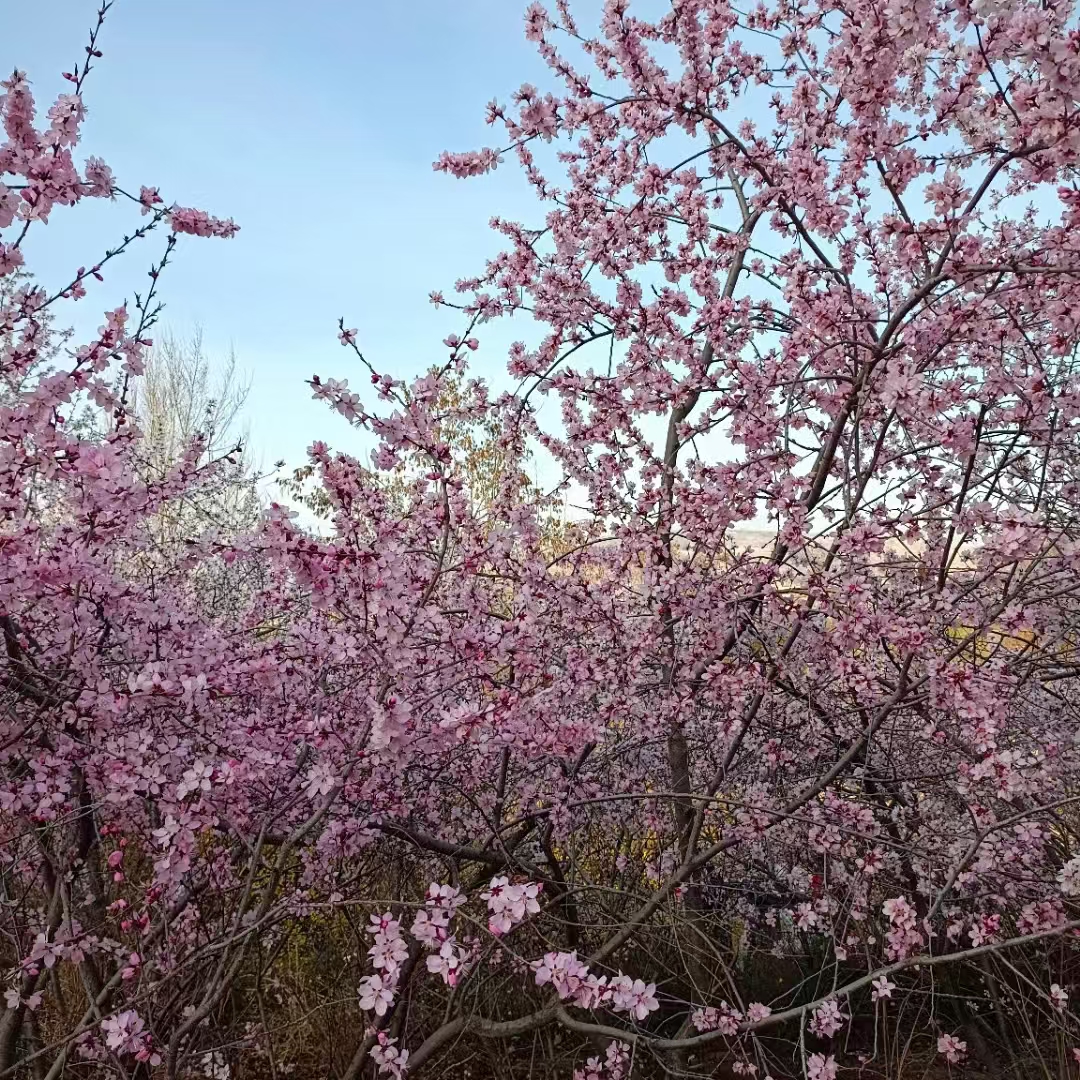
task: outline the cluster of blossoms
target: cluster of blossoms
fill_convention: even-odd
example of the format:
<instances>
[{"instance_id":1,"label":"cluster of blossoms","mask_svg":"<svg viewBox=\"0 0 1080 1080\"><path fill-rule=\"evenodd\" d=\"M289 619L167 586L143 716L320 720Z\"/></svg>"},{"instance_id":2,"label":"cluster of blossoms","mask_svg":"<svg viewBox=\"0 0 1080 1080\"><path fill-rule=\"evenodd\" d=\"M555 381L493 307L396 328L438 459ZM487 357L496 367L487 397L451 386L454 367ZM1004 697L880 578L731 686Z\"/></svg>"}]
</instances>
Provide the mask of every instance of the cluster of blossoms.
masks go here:
<instances>
[{"instance_id":1,"label":"cluster of blossoms","mask_svg":"<svg viewBox=\"0 0 1080 1080\"><path fill-rule=\"evenodd\" d=\"M732 1037L738 1034L741 1025L744 1021L751 1026L756 1025L771 1015L771 1009L762 1003L751 1003L746 1009L745 1013L723 1001L717 1006L711 1006L694 1010L691 1016L691 1023L699 1032L718 1031L727 1036Z\"/></svg>"},{"instance_id":2,"label":"cluster of blossoms","mask_svg":"<svg viewBox=\"0 0 1080 1080\"><path fill-rule=\"evenodd\" d=\"M475 947L458 941L451 928L455 916L467 899L457 887L433 882L429 886L423 907L415 913L410 929L411 936L429 952L426 961L427 971L438 975L450 987L455 986L474 955ZM399 920L388 912L371 917L368 931L374 938L374 945L368 950L375 972L362 978L358 988L361 1008L384 1017L393 1005L403 965L409 956L409 948L404 938ZM491 916L489 924L490 932L497 937L504 935L516 925L539 911L538 897L542 889L540 884L528 882L512 885L507 877L495 877L481 896L487 903Z\"/></svg>"},{"instance_id":3,"label":"cluster of blossoms","mask_svg":"<svg viewBox=\"0 0 1080 1080\"><path fill-rule=\"evenodd\" d=\"M482 899L486 900L490 912L489 931L497 936L504 934L531 915L540 913L539 897L543 884L533 883L511 884L507 877L497 877L492 880L488 889L482 895Z\"/></svg>"},{"instance_id":4,"label":"cluster of blossoms","mask_svg":"<svg viewBox=\"0 0 1080 1080\"><path fill-rule=\"evenodd\" d=\"M807 1074L808 1080L836 1080L838 1072L838 1065L834 1056L818 1053L814 1053L808 1056L807 1065Z\"/></svg>"},{"instance_id":5,"label":"cluster of blossoms","mask_svg":"<svg viewBox=\"0 0 1080 1080\"><path fill-rule=\"evenodd\" d=\"M812 1033L821 1038L826 1039L830 1038L842 1029L848 1018L843 1012L839 1001L834 998L828 998L811 1015L809 1026Z\"/></svg>"},{"instance_id":6,"label":"cluster of blossoms","mask_svg":"<svg viewBox=\"0 0 1080 1080\"><path fill-rule=\"evenodd\" d=\"M425 908L417 913L412 926L413 936L433 952L426 960L428 970L441 976L448 986L454 986L475 951L473 947L459 944L449 930L449 924L457 910L466 900L454 887L434 884L430 886ZM489 931L497 937L505 934L527 918L540 911L538 899L543 885L530 882L511 884L508 878L496 876L481 895L489 910Z\"/></svg>"},{"instance_id":7,"label":"cluster of blossoms","mask_svg":"<svg viewBox=\"0 0 1080 1080\"><path fill-rule=\"evenodd\" d=\"M409 953L408 947L401 933L399 921L388 912L381 915L371 915L368 931L374 938L374 945L367 951L376 970L374 974L361 978L358 988L361 1009L374 1012L378 1016L384 1016L393 1003L402 966Z\"/></svg>"},{"instance_id":8,"label":"cluster of blossoms","mask_svg":"<svg viewBox=\"0 0 1080 1080\"><path fill-rule=\"evenodd\" d=\"M161 1056L154 1050L150 1033L144 1030L144 1021L135 1010L126 1010L101 1020L101 1030L107 1048L121 1055L132 1055L137 1062L145 1062L154 1068L161 1064Z\"/></svg>"},{"instance_id":9,"label":"cluster of blossoms","mask_svg":"<svg viewBox=\"0 0 1080 1080\"><path fill-rule=\"evenodd\" d=\"M1080 895L1080 854L1067 861L1059 872L1057 876L1061 891L1066 897L1072 897Z\"/></svg>"},{"instance_id":10,"label":"cluster of blossoms","mask_svg":"<svg viewBox=\"0 0 1080 1080\"><path fill-rule=\"evenodd\" d=\"M376 1041L370 1052L371 1057L382 1075L390 1076L395 1080L401 1080L405 1074L410 1051L398 1046L395 1038L389 1036L383 1031L379 1031L376 1036Z\"/></svg>"},{"instance_id":11,"label":"cluster of blossoms","mask_svg":"<svg viewBox=\"0 0 1080 1080\"><path fill-rule=\"evenodd\" d=\"M1 83L0 107L9 141L0 153L0 173L13 172L26 179L19 194L0 184L0 229L18 220L24 223L47 222L55 205L72 206L85 197L114 199L119 192L111 168L97 157L89 157L81 175L72 156L86 112L80 92L59 95L48 111L49 125L45 132L35 129L35 103L26 74L17 70ZM234 236L239 228L233 221L217 218L197 209L173 206L165 210L157 189L143 186L136 201L141 203L143 212L166 218L174 232L228 238ZM0 243L0 277L24 263L19 246ZM77 300L84 290L68 294ZM100 280L100 266L92 271ZM84 276L81 268L77 281Z\"/></svg>"},{"instance_id":12,"label":"cluster of blossoms","mask_svg":"<svg viewBox=\"0 0 1080 1080\"><path fill-rule=\"evenodd\" d=\"M453 886L432 883L429 887L424 907L415 915L411 928L411 933L421 944L430 949L437 949L450 938L449 925L458 909L465 903L465 897Z\"/></svg>"},{"instance_id":13,"label":"cluster of blossoms","mask_svg":"<svg viewBox=\"0 0 1080 1080\"><path fill-rule=\"evenodd\" d=\"M964 1059L967 1052L967 1042L951 1034L942 1034L937 1041L938 1052L944 1056L950 1064L960 1064Z\"/></svg>"},{"instance_id":14,"label":"cluster of blossoms","mask_svg":"<svg viewBox=\"0 0 1080 1080\"><path fill-rule=\"evenodd\" d=\"M411 936L429 952L426 961L427 971L440 976L446 985L455 987L476 950L458 941L451 928L454 918L467 899L457 887L433 882L429 886L423 907L415 913L410 929ZM397 918L388 912L371 916L367 931L375 940L368 952L375 972L360 979L358 990L360 1007L380 1018L385 1017L394 1004L403 968L410 951ZM491 914L490 932L498 938L539 910L538 898L543 886L530 882L514 885L505 877L495 877L480 897L486 901ZM379 1029L371 1055L382 1074L400 1078L405 1072L409 1052Z\"/></svg>"},{"instance_id":15,"label":"cluster of blossoms","mask_svg":"<svg viewBox=\"0 0 1080 1080\"><path fill-rule=\"evenodd\" d=\"M1068 920L1061 900L1055 899L1025 904L1016 920L1017 931L1023 935L1047 932L1060 926Z\"/></svg>"},{"instance_id":16,"label":"cluster of blossoms","mask_svg":"<svg viewBox=\"0 0 1080 1080\"><path fill-rule=\"evenodd\" d=\"M588 966L578 959L576 952L548 952L541 960L531 962L536 985L551 985L561 1000L567 1000L585 1009L592 1009L605 1006L616 1012L626 1012L639 1022L645 1020L649 1014L659 1008L655 983L647 984L640 979L633 979L621 972L609 979L605 976L598 977L589 970Z\"/></svg>"},{"instance_id":17,"label":"cluster of blossoms","mask_svg":"<svg viewBox=\"0 0 1080 1080\"><path fill-rule=\"evenodd\" d=\"M240 230L233 220L216 218L199 209L180 207L174 205L163 213L173 231L203 237L231 238ZM157 188L144 186L141 187L138 199L144 215L157 212L155 208L163 206L163 201Z\"/></svg>"},{"instance_id":18,"label":"cluster of blossoms","mask_svg":"<svg viewBox=\"0 0 1080 1080\"><path fill-rule=\"evenodd\" d=\"M603 1060L595 1056L588 1058L584 1067L575 1069L572 1080L625 1080L630 1062L629 1049L625 1043L612 1041L606 1049Z\"/></svg>"},{"instance_id":19,"label":"cluster of blossoms","mask_svg":"<svg viewBox=\"0 0 1080 1080\"><path fill-rule=\"evenodd\" d=\"M968 930L968 936L972 946L977 947L998 938L1001 927L1001 915L998 911L994 913L981 915L973 919Z\"/></svg>"},{"instance_id":20,"label":"cluster of blossoms","mask_svg":"<svg viewBox=\"0 0 1080 1080\"><path fill-rule=\"evenodd\" d=\"M889 923L889 928L887 932L887 956L893 960L903 959L923 945L924 939L917 926L917 914L914 907L902 896L884 901L881 908Z\"/></svg>"}]
</instances>

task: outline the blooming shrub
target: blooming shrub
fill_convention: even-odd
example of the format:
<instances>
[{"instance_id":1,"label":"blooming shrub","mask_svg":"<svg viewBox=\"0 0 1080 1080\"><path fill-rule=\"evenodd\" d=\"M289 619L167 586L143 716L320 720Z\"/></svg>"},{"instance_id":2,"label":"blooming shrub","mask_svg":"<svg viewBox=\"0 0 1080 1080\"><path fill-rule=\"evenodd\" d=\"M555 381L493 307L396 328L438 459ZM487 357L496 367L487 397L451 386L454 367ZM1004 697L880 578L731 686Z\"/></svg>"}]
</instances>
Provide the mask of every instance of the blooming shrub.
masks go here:
<instances>
[{"instance_id":1,"label":"blooming shrub","mask_svg":"<svg viewBox=\"0 0 1080 1080\"><path fill-rule=\"evenodd\" d=\"M544 210L533 224L494 220L505 249L436 303L458 313L441 365L412 379L385 374L342 320L338 339L367 386L313 376L312 393L377 444L370 462L311 446L327 529L314 535L278 504L251 536L202 533L167 551L154 543L153 516L219 475L199 438L162 479L137 470L141 434L129 411L178 233L233 238L233 222L167 203L154 186L128 195L101 160L74 156L106 7L66 92L39 123L25 75L3 82L0 163L0 872L3 876L0 1080L35 1067L216 1073L255 1061L282 1075L460 1075L482 1045L522 1076L540 1045L551 1073L623 1079L655 1065L831 1080L875 1050L864 1033L948 1067L1075 1044L1076 812L1080 749L1075 734L1080 489L1077 262L1080 41L1071 9L1055 3L876 0L737 8L725 0L671 0L654 19L625 0L606 0L597 29L579 27L564 1L527 6L526 31L552 76L488 107L503 147L443 154L435 167L463 178L515 160ZM137 226L117 249L89 257L56 289L27 278L25 235L103 196L130 201ZM514 316L528 328L507 359L517 391L496 396L475 374L489 322ZM113 259L162 235L146 292L128 306L105 301ZM201 594L199 568L215 561L254 568L251 593L220 610ZM61 346L49 320L67 304L100 302L106 315L88 342ZM484 429L499 467L480 500L462 447ZM524 482L530 454L543 454L557 477L552 492ZM315 1014L336 1037L287 1041L294 1020ZM96 435L72 422L85 406L104 419Z\"/></svg>"}]
</instances>

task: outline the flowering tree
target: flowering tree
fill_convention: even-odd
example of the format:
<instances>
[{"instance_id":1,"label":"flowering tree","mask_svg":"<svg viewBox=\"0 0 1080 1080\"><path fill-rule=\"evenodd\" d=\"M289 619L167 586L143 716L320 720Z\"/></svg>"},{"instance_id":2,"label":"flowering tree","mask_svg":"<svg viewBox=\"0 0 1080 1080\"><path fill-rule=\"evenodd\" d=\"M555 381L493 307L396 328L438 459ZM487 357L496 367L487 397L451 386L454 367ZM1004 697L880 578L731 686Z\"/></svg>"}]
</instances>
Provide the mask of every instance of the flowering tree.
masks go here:
<instances>
[{"instance_id":1,"label":"flowering tree","mask_svg":"<svg viewBox=\"0 0 1080 1080\"><path fill-rule=\"evenodd\" d=\"M465 1063L489 1055L505 1075L535 1075L534 1064L592 1080L637 1075L898 1076L912 1064L1067 1074L1080 1033L1069 1003L1080 890L1075 702L1078 571L1077 166L1080 35L1064 4L866 1L736 8L726 0L673 0L652 22L609 0L594 34L561 2L528 8L526 26L554 80L488 109L507 146L442 156L437 167L464 177L515 156L545 211L538 226L496 221L507 249L458 291L464 325L443 366L412 381L380 373L343 322L338 335L371 385L370 401L341 380L313 378L314 393L378 440L372 465L313 445L328 530L313 538L277 505L253 537L194 536L166 556L147 553L158 507L214 475L197 440L164 479L142 476L123 372L138 372L158 289L108 316L98 338L35 378L45 308L96 289L106 258L55 293L14 289L2 312L11 400L0 408L0 603L6 652L0 732L6 1010L0 1020L0 1078L35 1065L54 1078L73 1062L123 1075L224 1074L255 1057L274 1075L299 1066L283 1027L299 1009L292 955L333 956L333 970L306 976L337 1035L311 1075L464 1075ZM39 132L23 76L5 83L2 199L0 271L19 265L24 231L55 206L121 192L101 162L71 159L97 28L82 68ZM539 337L510 351L518 392L494 398L467 368L489 320L528 315ZM527 454L545 454L585 514L553 552L545 522L555 497L519 498ZM226 616L199 603L196 570L206 558L259 565L259 591ZM131 240L162 230L231 236L233 224L165 204L147 187L134 200L150 217ZM478 500L446 433L481 427L500 466ZM65 414L87 394L112 418L105 440L69 436ZM768 550L743 545L740 528L768 521Z\"/></svg>"},{"instance_id":2,"label":"flowering tree","mask_svg":"<svg viewBox=\"0 0 1080 1080\"><path fill-rule=\"evenodd\" d=\"M596 37L578 30L568 4L528 8L527 32L563 87L561 96L526 86L488 117L507 131L508 150L444 155L437 166L458 176L483 172L513 153L548 212L540 229L496 220L509 246L465 292L465 312L482 320L529 310L549 331L538 347L513 350L520 421L589 497L589 544L575 557L576 631L558 661L578 677L548 692L551 720L593 722L559 809L559 834L598 830L644 895L603 901L615 931L591 942L593 963L624 951L670 905L680 910L676 997L693 1005L674 1035L641 1041L677 1053L722 1040L747 1070L792 1068L764 1061L753 1033L781 1023L780 1012L747 1020L746 993L715 948L717 922L738 921L741 950L796 940L834 996L811 1001L793 987L777 1000L822 1040L842 1030L851 998L872 985L883 1008L897 972L949 963L952 978L974 949L1003 955L1009 990L984 958L977 963L1009 1051L1002 994L1035 993L1043 1016L1060 1029L1047 955L1021 976L1002 942L1069 932L1074 744L1069 687L1074 674L1076 483L1075 191L1077 37L1069 6L870 3L760 6L747 15L727 3L675 3L654 23L612 0ZM737 526L765 515L776 529L771 551L739 551ZM544 431L524 404L546 394L561 402L561 427ZM800 1035L800 1069L823 1077L836 1067L831 1052L808 1056ZM574 857L572 879L585 890L611 878ZM943 1033L937 1049L958 1062L967 1046ZM556 179L541 161L547 141L560 145ZM978 1045L986 1025L954 1016Z\"/></svg>"}]
</instances>

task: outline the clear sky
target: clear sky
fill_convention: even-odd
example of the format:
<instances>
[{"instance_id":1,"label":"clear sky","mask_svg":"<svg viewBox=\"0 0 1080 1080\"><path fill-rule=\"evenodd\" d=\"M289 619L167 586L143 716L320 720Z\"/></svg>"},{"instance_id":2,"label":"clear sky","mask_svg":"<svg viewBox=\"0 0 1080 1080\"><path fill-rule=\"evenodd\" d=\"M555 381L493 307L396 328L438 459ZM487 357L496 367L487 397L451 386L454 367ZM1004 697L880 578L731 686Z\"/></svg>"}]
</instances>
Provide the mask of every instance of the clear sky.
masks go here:
<instances>
[{"instance_id":1,"label":"clear sky","mask_svg":"<svg viewBox=\"0 0 1080 1080\"><path fill-rule=\"evenodd\" d=\"M500 244L486 226L492 214L535 221L535 206L512 161L486 177L462 182L434 172L430 165L443 149L463 150L498 143L498 134L483 123L484 106L493 96L505 101L522 81L542 82L544 68L521 32L525 0L341 0L115 0L100 40L104 53L85 88L88 116L78 157L96 153L112 166L122 186L158 185L165 199L237 219L242 231L231 241L182 238L178 257L163 280L167 326L181 335L198 323L212 351L234 350L254 382L248 410L253 448L265 467L280 456L297 465L315 437L346 450L359 445L343 420L312 399L303 381L312 375L364 378L335 339L338 316L359 329L362 347L376 368L400 375L416 373L445 356L440 339L461 327L455 313L432 309L426 294L477 272ZM59 75L81 57L95 10L94 0L33 0L4 4L0 70L27 70L42 110L68 86ZM134 206L96 203L72 211L59 208L31 244L28 261L49 284L81 265L89 265L141 220ZM145 270L160 251L160 240L138 245L75 310L92 330L104 309L146 284ZM478 360L481 372L498 382L506 343L524 329L509 327L487 338Z\"/></svg>"}]
</instances>

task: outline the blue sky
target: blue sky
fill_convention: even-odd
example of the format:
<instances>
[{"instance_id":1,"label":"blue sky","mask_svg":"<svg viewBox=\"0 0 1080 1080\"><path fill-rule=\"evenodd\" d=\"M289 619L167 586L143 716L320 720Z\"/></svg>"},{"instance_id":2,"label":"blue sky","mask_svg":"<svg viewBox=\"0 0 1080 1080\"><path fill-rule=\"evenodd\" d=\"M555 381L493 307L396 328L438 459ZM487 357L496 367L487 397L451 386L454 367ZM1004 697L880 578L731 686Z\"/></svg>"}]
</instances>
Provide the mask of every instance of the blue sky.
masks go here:
<instances>
[{"instance_id":1,"label":"blue sky","mask_svg":"<svg viewBox=\"0 0 1080 1080\"><path fill-rule=\"evenodd\" d=\"M298 465L313 438L347 450L359 445L344 421L313 400L303 381L313 374L363 377L336 340L337 317L359 328L362 347L378 370L411 374L444 357L441 338L461 327L455 313L433 310L426 295L480 269L499 241L486 225L492 215L533 220L536 208L512 161L487 177L462 182L434 172L430 165L443 149L467 150L498 141L482 117L492 96L505 100L522 81L542 81L544 69L521 31L525 0L311 0L303 6L268 0L115 0L100 39L104 53L86 87L87 117L80 152L104 157L128 191L144 183L160 186L164 198L236 218L242 230L234 241L185 239L163 282L167 326L180 335L199 323L211 351L234 349L253 382L248 411L254 452L267 467L279 456ZM59 75L81 55L96 8L92 0L36 0L5 8L0 68L27 70L42 110L68 86ZM30 244L28 261L48 284L94 260L141 220L133 206L93 202L72 211L59 208ZM64 320L96 327L103 310L146 284L145 270L160 251L160 239L138 245ZM507 342L525 329L508 327L488 336L477 360L480 372L498 381Z\"/></svg>"}]
</instances>

